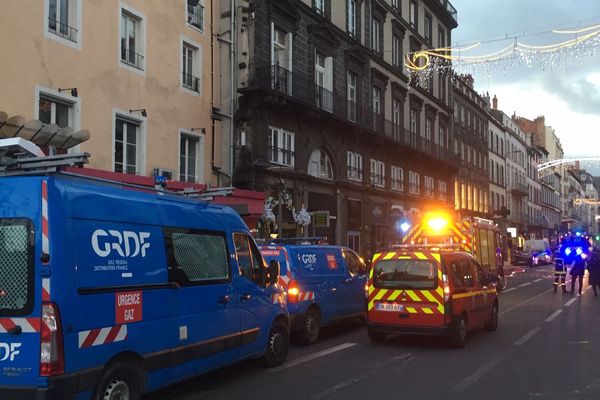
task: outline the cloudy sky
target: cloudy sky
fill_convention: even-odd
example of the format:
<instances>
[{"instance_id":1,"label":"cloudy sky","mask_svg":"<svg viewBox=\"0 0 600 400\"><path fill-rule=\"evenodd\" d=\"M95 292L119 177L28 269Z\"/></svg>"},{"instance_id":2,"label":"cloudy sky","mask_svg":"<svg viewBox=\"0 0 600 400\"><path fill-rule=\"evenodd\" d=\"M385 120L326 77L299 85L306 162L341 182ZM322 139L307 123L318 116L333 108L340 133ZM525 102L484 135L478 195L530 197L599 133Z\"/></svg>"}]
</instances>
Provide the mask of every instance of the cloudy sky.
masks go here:
<instances>
[{"instance_id":1,"label":"cloudy sky","mask_svg":"<svg viewBox=\"0 0 600 400\"><path fill-rule=\"evenodd\" d=\"M552 60L548 57L541 59L531 58L529 67L511 61L492 66L474 67L475 85L478 91L497 95L500 109L509 115L515 114L531 119L539 115L546 115L546 125L550 125L557 131L567 156L600 156L600 34L584 53L569 54L569 58L562 56ZM461 46L478 42L484 42L478 47L470 51L469 55L490 54L511 44L516 39L530 45L545 45L562 42L574 38L574 35L561 35L549 32L554 29L581 28L600 24L600 0L450 0L458 11L459 26L453 33L452 44Z\"/></svg>"}]
</instances>

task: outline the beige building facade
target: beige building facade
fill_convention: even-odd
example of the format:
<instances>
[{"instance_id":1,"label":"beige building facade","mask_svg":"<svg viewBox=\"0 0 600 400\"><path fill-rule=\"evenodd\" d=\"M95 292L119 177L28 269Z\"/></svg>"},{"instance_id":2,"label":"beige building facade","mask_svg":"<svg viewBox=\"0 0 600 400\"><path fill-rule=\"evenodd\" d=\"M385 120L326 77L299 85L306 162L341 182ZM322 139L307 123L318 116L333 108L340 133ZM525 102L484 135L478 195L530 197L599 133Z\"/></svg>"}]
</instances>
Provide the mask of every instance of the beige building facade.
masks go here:
<instances>
[{"instance_id":1,"label":"beige building facade","mask_svg":"<svg viewBox=\"0 0 600 400\"><path fill-rule=\"evenodd\" d=\"M108 0L96 1L74 0L1 0L2 14L20 17L3 20L0 26L0 50L3 60L0 64L0 110L64 127L69 126L75 130L86 129L92 132L92 138L79 149L91 153L90 166L99 169L149 176L159 172L178 181L219 184L218 173L223 164L221 148L220 85L211 79L214 71L219 71L219 57L212 57L219 52L210 24L219 17L211 16L210 1L165 0Z\"/></svg>"}]
</instances>

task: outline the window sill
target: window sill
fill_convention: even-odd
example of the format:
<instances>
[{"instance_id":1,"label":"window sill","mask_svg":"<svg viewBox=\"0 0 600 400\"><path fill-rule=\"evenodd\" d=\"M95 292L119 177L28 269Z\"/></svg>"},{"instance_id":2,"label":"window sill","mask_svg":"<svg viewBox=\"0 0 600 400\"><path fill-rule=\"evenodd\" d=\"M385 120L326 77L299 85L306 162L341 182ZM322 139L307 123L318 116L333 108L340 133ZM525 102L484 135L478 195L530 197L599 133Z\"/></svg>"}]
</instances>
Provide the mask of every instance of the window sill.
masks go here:
<instances>
[{"instance_id":1,"label":"window sill","mask_svg":"<svg viewBox=\"0 0 600 400\"><path fill-rule=\"evenodd\" d=\"M200 34L204 35L205 31L204 29L197 26L186 21L186 24L188 28L195 31Z\"/></svg>"},{"instance_id":2,"label":"window sill","mask_svg":"<svg viewBox=\"0 0 600 400\"><path fill-rule=\"evenodd\" d=\"M201 92L200 91L196 91L187 87L183 86L181 86L181 89L182 91L194 96L200 96Z\"/></svg>"},{"instance_id":3,"label":"window sill","mask_svg":"<svg viewBox=\"0 0 600 400\"><path fill-rule=\"evenodd\" d=\"M363 183L363 180L359 178L347 177L348 181L360 183Z\"/></svg>"},{"instance_id":4,"label":"window sill","mask_svg":"<svg viewBox=\"0 0 600 400\"><path fill-rule=\"evenodd\" d=\"M140 68L134 66L123 61L119 57L119 63L120 67L124 69L135 73L144 76L146 76L146 72L144 67Z\"/></svg>"},{"instance_id":5,"label":"window sill","mask_svg":"<svg viewBox=\"0 0 600 400\"><path fill-rule=\"evenodd\" d=\"M44 36L49 39L55 41L64 45L80 51L81 49L81 38L79 32L75 40L71 40L47 28L44 31Z\"/></svg>"}]
</instances>

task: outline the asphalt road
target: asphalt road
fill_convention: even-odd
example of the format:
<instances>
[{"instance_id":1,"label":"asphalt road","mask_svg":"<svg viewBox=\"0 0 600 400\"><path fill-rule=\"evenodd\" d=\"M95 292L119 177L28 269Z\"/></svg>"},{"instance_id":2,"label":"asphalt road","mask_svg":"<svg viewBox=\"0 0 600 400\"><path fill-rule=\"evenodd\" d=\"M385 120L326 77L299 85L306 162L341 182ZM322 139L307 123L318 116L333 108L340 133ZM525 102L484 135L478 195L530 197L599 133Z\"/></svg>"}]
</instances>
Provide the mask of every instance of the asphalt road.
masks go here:
<instances>
[{"instance_id":1,"label":"asphalt road","mask_svg":"<svg viewBox=\"0 0 600 400\"><path fill-rule=\"evenodd\" d=\"M465 349L452 349L439 339L423 337L393 337L381 344L371 344L361 323L346 324L324 330L322 340L314 346L292 346L286 364L275 369L264 369L255 361L244 362L200 377L147 396L144 400L233 399L358 399L363 400L408 398L413 399L600 399L600 297L595 298L586 278L582 297L552 292L552 267L546 266L533 269L517 269L508 279L508 289L500 295L499 327L497 332L477 331L470 333Z\"/></svg>"}]
</instances>

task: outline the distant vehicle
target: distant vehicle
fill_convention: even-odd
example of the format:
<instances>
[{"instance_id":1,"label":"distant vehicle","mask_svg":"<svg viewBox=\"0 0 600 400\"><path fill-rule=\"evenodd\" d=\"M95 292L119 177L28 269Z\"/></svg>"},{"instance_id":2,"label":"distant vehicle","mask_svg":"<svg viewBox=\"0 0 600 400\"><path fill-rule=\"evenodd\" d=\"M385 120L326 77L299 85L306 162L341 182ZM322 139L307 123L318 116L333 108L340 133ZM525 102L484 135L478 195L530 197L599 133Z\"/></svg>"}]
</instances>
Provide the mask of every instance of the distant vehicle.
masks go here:
<instances>
[{"instance_id":1,"label":"distant vehicle","mask_svg":"<svg viewBox=\"0 0 600 400\"><path fill-rule=\"evenodd\" d=\"M472 255L461 251L459 246L429 245L402 245L377 254L373 258L368 285L368 299L367 328L370 339L375 342L383 341L387 334L401 333L403 334L436 335L448 338L451 345L457 347L465 347L468 331L484 326L487 330L496 331L498 322L498 300L497 291L488 274Z\"/></svg>"},{"instance_id":2,"label":"distant vehicle","mask_svg":"<svg viewBox=\"0 0 600 400\"><path fill-rule=\"evenodd\" d=\"M521 247L516 247L511 250L511 265L522 265L533 266L533 258L531 252L525 250Z\"/></svg>"},{"instance_id":3,"label":"distant vehicle","mask_svg":"<svg viewBox=\"0 0 600 400\"><path fill-rule=\"evenodd\" d=\"M278 270L276 263L268 269L243 220L229 207L212 205L162 192L122 189L121 184L100 182L60 171L57 162L72 166L77 155L64 155L21 161L31 169L19 170L20 163L5 163L0 170L0 196L3 202L0 211L0 399L140 399L141 394L244 359L261 358L268 367L283 364L289 348L289 321L284 294L277 284ZM10 161L0 139L1 162Z\"/></svg>"},{"instance_id":4,"label":"distant vehicle","mask_svg":"<svg viewBox=\"0 0 600 400\"><path fill-rule=\"evenodd\" d=\"M339 321L365 317L365 289L367 268L361 258L348 248L338 246L310 244L306 245L261 245L260 249L266 261L277 260L281 266L280 281L287 294L287 304L291 320L292 334L304 344L312 344L318 341L321 328Z\"/></svg>"},{"instance_id":5,"label":"distant vehicle","mask_svg":"<svg viewBox=\"0 0 600 400\"><path fill-rule=\"evenodd\" d=\"M538 263L543 264L550 264L553 262L552 251L548 241L539 239L533 239L529 240L526 240L523 247L524 252L527 252L533 258L537 258Z\"/></svg>"}]
</instances>

